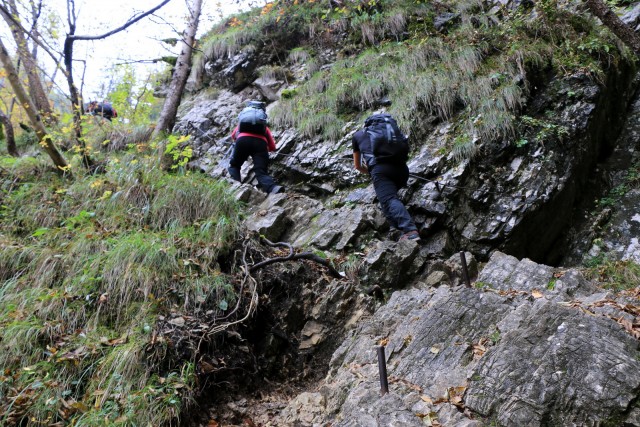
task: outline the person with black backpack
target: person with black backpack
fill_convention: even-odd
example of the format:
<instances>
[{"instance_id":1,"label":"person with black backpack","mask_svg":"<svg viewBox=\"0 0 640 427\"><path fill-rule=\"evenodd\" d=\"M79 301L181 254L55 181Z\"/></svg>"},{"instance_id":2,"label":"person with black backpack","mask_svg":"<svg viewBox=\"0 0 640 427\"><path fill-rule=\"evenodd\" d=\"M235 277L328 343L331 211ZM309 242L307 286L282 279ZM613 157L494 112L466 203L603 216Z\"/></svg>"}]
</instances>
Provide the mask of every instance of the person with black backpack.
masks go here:
<instances>
[{"instance_id":1,"label":"person with black backpack","mask_svg":"<svg viewBox=\"0 0 640 427\"><path fill-rule=\"evenodd\" d=\"M284 188L276 184L274 180L268 173L269 157L268 153L276 150L275 141L267 124L267 116L264 103L257 101L249 101L238 117L238 124L234 129L231 136L235 143L228 169L231 178L241 182L241 167L250 155L253 161L253 170L260 189L268 194L283 192Z\"/></svg>"},{"instance_id":2,"label":"person with black backpack","mask_svg":"<svg viewBox=\"0 0 640 427\"><path fill-rule=\"evenodd\" d=\"M88 112L92 115L100 116L110 121L114 118L118 117L117 111L113 107L109 101L105 99L103 102L99 103L97 101L93 101L89 104L88 108Z\"/></svg>"},{"instance_id":3,"label":"person with black backpack","mask_svg":"<svg viewBox=\"0 0 640 427\"><path fill-rule=\"evenodd\" d=\"M407 163L409 151L408 138L400 130L396 122L390 114L373 114L365 120L365 126L354 134L352 140L354 168L363 173L367 173L371 176L375 192L381 207L382 211L392 227L402 231L401 240L418 240L420 237L415 224L409 213L397 194L399 189L407 185L409 174Z\"/></svg>"}]
</instances>

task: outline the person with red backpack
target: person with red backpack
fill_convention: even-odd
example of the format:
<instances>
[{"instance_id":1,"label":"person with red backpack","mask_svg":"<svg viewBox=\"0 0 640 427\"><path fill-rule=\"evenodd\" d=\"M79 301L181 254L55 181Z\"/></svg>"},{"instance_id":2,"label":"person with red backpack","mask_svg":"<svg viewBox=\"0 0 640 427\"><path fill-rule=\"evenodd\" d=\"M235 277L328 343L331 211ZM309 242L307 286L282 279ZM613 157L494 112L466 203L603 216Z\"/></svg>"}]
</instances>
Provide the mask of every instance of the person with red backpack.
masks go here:
<instances>
[{"instance_id":1,"label":"person with red backpack","mask_svg":"<svg viewBox=\"0 0 640 427\"><path fill-rule=\"evenodd\" d=\"M418 240L420 237L415 224L406 208L398 196L398 190L407 185L409 174L407 163L409 150L408 139L399 129L395 120L388 114L373 114L365 120L365 127L357 131L352 138L354 168L371 176L375 192L384 215L393 227L403 232L400 240Z\"/></svg>"},{"instance_id":2,"label":"person with red backpack","mask_svg":"<svg viewBox=\"0 0 640 427\"><path fill-rule=\"evenodd\" d=\"M283 192L284 188L276 184L274 180L268 173L269 157L268 153L276 150L275 141L267 124L267 116L263 102L255 101L249 101L238 117L238 124L234 129L231 136L235 143L228 171L232 179L241 182L241 167L250 155L253 161L253 170L260 189L269 194Z\"/></svg>"}]
</instances>

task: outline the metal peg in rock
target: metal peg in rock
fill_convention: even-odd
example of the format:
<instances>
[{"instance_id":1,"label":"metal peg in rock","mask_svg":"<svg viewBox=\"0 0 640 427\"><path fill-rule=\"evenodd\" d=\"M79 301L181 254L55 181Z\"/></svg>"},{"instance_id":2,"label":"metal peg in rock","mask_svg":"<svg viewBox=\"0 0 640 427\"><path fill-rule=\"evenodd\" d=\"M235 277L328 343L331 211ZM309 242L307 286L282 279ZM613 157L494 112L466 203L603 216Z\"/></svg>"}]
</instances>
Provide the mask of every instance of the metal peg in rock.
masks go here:
<instances>
[{"instance_id":1,"label":"metal peg in rock","mask_svg":"<svg viewBox=\"0 0 640 427\"><path fill-rule=\"evenodd\" d=\"M466 260L465 253L464 251L460 251L460 256L462 268L463 278L465 282L467 287L471 287L467 264Z\"/></svg>"},{"instance_id":2,"label":"metal peg in rock","mask_svg":"<svg viewBox=\"0 0 640 427\"><path fill-rule=\"evenodd\" d=\"M385 354L384 346L378 346L377 349L378 363L380 380L381 390L381 395L387 394L389 390L388 387L388 382L386 365Z\"/></svg>"}]
</instances>

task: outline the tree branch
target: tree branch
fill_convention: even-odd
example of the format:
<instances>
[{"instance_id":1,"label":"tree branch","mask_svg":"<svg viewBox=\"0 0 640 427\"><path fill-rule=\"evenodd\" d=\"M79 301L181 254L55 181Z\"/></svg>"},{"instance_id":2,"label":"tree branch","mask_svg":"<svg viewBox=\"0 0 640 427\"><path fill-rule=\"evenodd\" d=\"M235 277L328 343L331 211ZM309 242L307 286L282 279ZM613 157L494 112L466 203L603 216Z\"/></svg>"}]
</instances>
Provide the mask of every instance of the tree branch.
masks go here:
<instances>
[{"instance_id":1,"label":"tree branch","mask_svg":"<svg viewBox=\"0 0 640 427\"><path fill-rule=\"evenodd\" d=\"M633 50L636 55L640 54L640 38L631 27L627 25L601 0L586 0L585 4L592 14L599 18L605 26L606 26L632 50Z\"/></svg>"},{"instance_id":2,"label":"tree branch","mask_svg":"<svg viewBox=\"0 0 640 427\"><path fill-rule=\"evenodd\" d=\"M12 13L8 10L0 2L0 13L5 14L12 23L14 25L26 34L40 47L47 53L56 64L59 63L59 59L54 54L48 45L38 38L33 38L28 30L22 26L20 22L14 18ZM66 75L66 71L61 68L62 72Z\"/></svg>"},{"instance_id":3,"label":"tree branch","mask_svg":"<svg viewBox=\"0 0 640 427\"><path fill-rule=\"evenodd\" d=\"M98 40L106 38L112 35L122 31L126 29L130 26L158 10L172 0L163 0L160 4L150 10L130 19L121 26L105 33L100 35L95 36L85 35L72 35L68 36L72 41L81 40Z\"/></svg>"}]
</instances>

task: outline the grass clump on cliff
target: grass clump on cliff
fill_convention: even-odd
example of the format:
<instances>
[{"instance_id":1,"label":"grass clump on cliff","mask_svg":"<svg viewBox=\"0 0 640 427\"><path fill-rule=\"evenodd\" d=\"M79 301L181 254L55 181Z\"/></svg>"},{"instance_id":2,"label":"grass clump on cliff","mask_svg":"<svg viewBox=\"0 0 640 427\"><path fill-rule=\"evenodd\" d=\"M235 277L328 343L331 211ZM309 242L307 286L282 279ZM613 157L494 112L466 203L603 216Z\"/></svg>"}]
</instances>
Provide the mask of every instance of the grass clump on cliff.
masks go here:
<instances>
[{"instance_id":1,"label":"grass clump on cliff","mask_svg":"<svg viewBox=\"0 0 640 427\"><path fill-rule=\"evenodd\" d=\"M616 291L621 291L636 288L640 282L640 264L630 260L619 260L611 259L605 254L590 258L587 262L585 271L587 277L598 282L604 288Z\"/></svg>"},{"instance_id":2,"label":"grass clump on cliff","mask_svg":"<svg viewBox=\"0 0 640 427\"><path fill-rule=\"evenodd\" d=\"M182 411L194 397L195 363L169 358L169 345L158 329L158 320L183 312L195 313L217 308L217 294L232 302L231 288L217 261L228 252L240 229L241 207L223 184L197 174L170 175L158 170L154 161L138 153L112 156L103 175L83 176L79 170L71 182L32 159L0 159L0 325L0 425L177 425Z\"/></svg>"},{"instance_id":3,"label":"grass clump on cliff","mask_svg":"<svg viewBox=\"0 0 640 427\"><path fill-rule=\"evenodd\" d=\"M196 76L203 76L206 62L214 62L221 58L228 58L240 52L268 51L269 56L275 54L281 62L285 60L288 51L297 47L293 43L297 41L313 39L328 47L344 41L369 45L375 44L386 38L401 39L407 27L406 11L425 7L409 0L371 0L345 3L339 6L319 1L300 0L292 2L271 2L262 7L232 16L203 36L201 52L194 60L194 71Z\"/></svg>"},{"instance_id":4,"label":"grass clump on cliff","mask_svg":"<svg viewBox=\"0 0 640 427\"><path fill-rule=\"evenodd\" d=\"M309 65L306 80L299 82L294 92L288 92L272 112L273 125L280 127L294 127L307 138L340 139L351 122L362 114L377 108L382 97L393 101L388 111L398 118L402 127L420 139L438 121L450 121L452 126L447 135L449 151L460 160L475 154L479 142L506 139L517 141L520 128L517 118L526 107L529 94L541 74L554 73L559 76L580 73L601 81L606 67L614 66L621 60L630 61L629 51L591 17L579 15L564 9L552 0L538 2L532 7L522 6L516 9L500 9L470 0L434 4L396 0L379 0L371 2L354 2L338 7L329 7L323 2L274 2L258 12L235 16L206 37L203 61L209 61L248 48L271 55L271 60L281 66L286 62ZM272 43L283 34L289 34L289 41L274 56ZM322 67L327 60L317 53L328 48L337 52L336 59ZM300 42L289 47L292 38Z\"/></svg>"}]
</instances>

